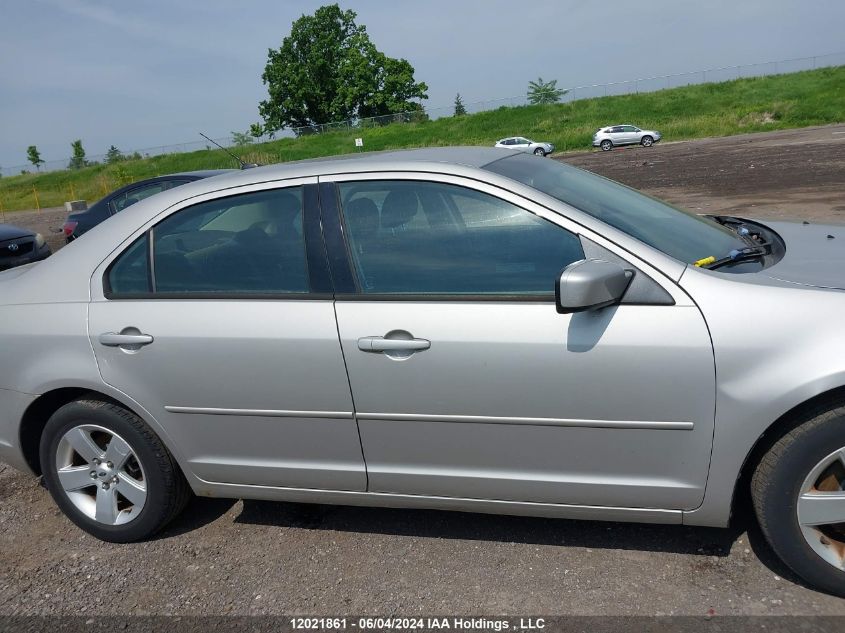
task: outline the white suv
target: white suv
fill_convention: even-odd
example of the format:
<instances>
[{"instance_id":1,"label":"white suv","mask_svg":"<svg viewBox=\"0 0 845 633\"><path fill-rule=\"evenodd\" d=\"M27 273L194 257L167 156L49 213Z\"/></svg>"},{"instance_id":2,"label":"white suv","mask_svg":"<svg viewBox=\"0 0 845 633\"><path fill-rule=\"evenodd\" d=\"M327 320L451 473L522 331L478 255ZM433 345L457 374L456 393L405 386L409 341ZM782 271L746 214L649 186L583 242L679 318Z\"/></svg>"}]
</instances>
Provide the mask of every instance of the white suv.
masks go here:
<instances>
[{"instance_id":1,"label":"white suv","mask_svg":"<svg viewBox=\"0 0 845 633\"><path fill-rule=\"evenodd\" d=\"M650 130L643 130L635 126L628 124L624 124L601 128L596 131L593 137L592 146L599 147L604 151L609 151L615 146L639 144L645 147L649 147L660 140L662 136L658 131Z\"/></svg>"}]
</instances>

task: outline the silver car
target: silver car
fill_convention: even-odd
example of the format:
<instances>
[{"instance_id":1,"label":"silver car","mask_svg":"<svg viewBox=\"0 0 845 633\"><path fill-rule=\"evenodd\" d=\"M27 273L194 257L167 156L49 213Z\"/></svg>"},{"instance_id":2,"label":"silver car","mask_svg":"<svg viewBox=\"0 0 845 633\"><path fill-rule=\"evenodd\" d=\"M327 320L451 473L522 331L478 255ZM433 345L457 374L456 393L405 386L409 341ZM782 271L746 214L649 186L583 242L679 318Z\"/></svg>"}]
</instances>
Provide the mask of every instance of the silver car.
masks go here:
<instances>
[{"instance_id":1,"label":"silver car","mask_svg":"<svg viewBox=\"0 0 845 633\"><path fill-rule=\"evenodd\" d=\"M553 144L546 142L538 142L522 137L508 137L497 141L493 147L516 150L540 156L545 156L552 153L556 148Z\"/></svg>"},{"instance_id":2,"label":"silver car","mask_svg":"<svg viewBox=\"0 0 845 633\"><path fill-rule=\"evenodd\" d=\"M639 144L645 147L650 147L655 143L661 140L662 136L660 132L653 130L643 130L635 126L628 124L624 124L600 128L594 133L592 143L593 147L599 147L604 151L609 151L615 146Z\"/></svg>"},{"instance_id":3,"label":"silver car","mask_svg":"<svg viewBox=\"0 0 845 633\"><path fill-rule=\"evenodd\" d=\"M46 261L0 273L0 459L42 477L60 509L78 526L103 540L123 542L149 537L179 513L190 495L715 526L727 526L733 510L749 496L772 547L797 574L822 589L845 596L845 332L842 228L692 215L582 170L517 152L477 148L447 148L368 155L259 168L194 182L153 196L96 227Z\"/></svg>"}]
</instances>

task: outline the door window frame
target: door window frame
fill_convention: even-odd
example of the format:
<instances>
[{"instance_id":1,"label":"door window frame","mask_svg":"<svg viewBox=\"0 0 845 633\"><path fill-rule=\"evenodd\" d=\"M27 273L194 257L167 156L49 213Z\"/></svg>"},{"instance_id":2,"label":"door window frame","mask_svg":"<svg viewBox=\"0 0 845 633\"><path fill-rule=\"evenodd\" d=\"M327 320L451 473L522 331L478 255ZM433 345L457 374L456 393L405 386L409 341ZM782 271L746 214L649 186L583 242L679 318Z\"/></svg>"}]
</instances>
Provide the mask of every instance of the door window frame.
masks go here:
<instances>
[{"instance_id":1,"label":"door window frame","mask_svg":"<svg viewBox=\"0 0 845 633\"><path fill-rule=\"evenodd\" d=\"M321 219L334 283L336 301L404 301L461 303L468 302L529 303L555 304L554 292L549 295L461 294L390 294L363 293L358 285L342 215L340 195L337 185L346 182L399 180L454 185L496 197L548 221L577 236L585 238L605 248L658 283L673 299L675 305L690 305L690 299L675 283L667 279L664 273L592 230L551 209L523 196L485 181L464 176L422 171L409 172L397 171L379 171L381 172L347 173L320 176ZM554 279L550 279L550 291L554 286Z\"/></svg>"},{"instance_id":2,"label":"door window frame","mask_svg":"<svg viewBox=\"0 0 845 633\"><path fill-rule=\"evenodd\" d=\"M333 286L320 225L319 197L316 177L286 179L229 188L190 197L164 209L125 239L95 270L91 278L91 301L122 301L153 300L157 301L178 300L195 300L200 301L221 300L330 300L334 298ZM199 204L220 199L264 191L288 189L302 187L302 225L308 279L311 291L302 293L260 293L214 292L158 293L154 292L114 294L110 290L108 276L113 264L139 239L146 236L149 274L153 265L153 241L150 237L151 230L161 222L177 213Z\"/></svg>"}]
</instances>

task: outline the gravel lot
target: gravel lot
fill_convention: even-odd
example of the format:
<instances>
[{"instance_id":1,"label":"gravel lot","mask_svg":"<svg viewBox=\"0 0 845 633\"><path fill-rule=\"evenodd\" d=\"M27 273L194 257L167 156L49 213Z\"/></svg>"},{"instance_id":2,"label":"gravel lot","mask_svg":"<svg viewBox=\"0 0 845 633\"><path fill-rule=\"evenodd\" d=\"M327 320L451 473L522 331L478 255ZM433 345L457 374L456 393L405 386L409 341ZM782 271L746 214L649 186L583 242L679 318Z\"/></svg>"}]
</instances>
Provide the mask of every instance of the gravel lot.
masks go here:
<instances>
[{"instance_id":1,"label":"gravel lot","mask_svg":"<svg viewBox=\"0 0 845 633\"><path fill-rule=\"evenodd\" d=\"M845 601L807 589L776 562L748 517L740 517L729 530L536 519L452 513L195 499L181 518L154 541L129 545L103 544L82 533L62 517L39 482L0 464L0 615L259 614L576 614L580 615L737 614L845 615ZM561 158L701 212L724 212L764 218L785 217L840 221L845 217L845 125L617 150L611 152L566 155ZM62 211L8 213L5 220L41 230L61 225Z\"/></svg>"}]
</instances>

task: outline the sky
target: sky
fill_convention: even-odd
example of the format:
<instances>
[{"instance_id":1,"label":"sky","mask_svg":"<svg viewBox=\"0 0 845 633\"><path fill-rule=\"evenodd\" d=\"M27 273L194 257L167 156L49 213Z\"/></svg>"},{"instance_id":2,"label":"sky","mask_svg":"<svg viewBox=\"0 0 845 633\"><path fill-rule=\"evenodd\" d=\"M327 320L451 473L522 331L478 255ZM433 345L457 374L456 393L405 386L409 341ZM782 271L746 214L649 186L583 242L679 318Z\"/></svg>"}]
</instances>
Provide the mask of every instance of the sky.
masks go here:
<instances>
[{"instance_id":1,"label":"sky","mask_svg":"<svg viewBox=\"0 0 845 633\"><path fill-rule=\"evenodd\" d=\"M198 141L199 130L217 139L259 121L258 104L267 94L261 79L269 48L278 48L296 18L317 9L323 2L272 0L0 0L0 167L26 165L26 147L35 144L46 161L68 158L73 140L80 138L89 156L105 153L111 144L125 151ZM355 11L377 47L389 56L407 58L415 68L415 78L429 84L427 108L451 106L458 91L466 103L524 94L530 79L557 79L559 88L609 82L716 67L845 51L845 1L836 0L418 0L343 0L340 7Z\"/></svg>"}]
</instances>

